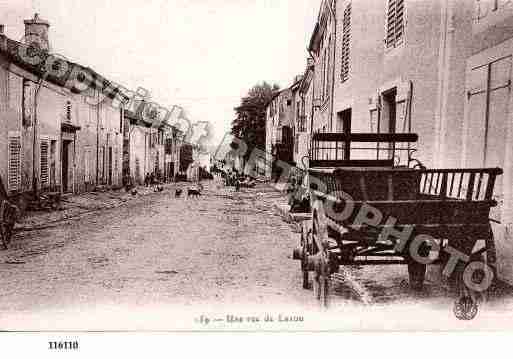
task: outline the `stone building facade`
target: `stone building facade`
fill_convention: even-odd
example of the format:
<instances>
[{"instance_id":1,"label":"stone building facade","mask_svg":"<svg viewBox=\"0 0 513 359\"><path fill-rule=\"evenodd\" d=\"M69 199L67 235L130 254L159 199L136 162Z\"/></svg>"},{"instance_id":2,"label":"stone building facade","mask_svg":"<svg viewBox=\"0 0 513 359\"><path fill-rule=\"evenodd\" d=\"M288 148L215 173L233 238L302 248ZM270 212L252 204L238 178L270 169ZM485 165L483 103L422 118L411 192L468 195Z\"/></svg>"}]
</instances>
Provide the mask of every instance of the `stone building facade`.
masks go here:
<instances>
[{"instance_id":1,"label":"stone building facade","mask_svg":"<svg viewBox=\"0 0 513 359\"><path fill-rule=\"evenodd\" d=\"M101 185L116 187L121 185L122 140L124 108L124 95L117 92L106 95L103 87L97 84L109 82L93 70L64 60L49 62L49 56L44 63L36 65L30 61L48 56L49 38L48 34L49 24L37 16L25 22L26 29L25 44L14 41L0 33L0 120L2 124L0 131L0 145L4 150L0 152L0 175L9 194L14 195L30 191L76 193L87 191ZM91 80L92 86L77 88L73 74L79 73ZM26 55L35 50L34 55ZM61 69L67 69L59 75Z\"/></svg>"},{"instance_id":2,"label":"stone building facade","mask_svg":"<svg viewBox=\"0 0 513 359\"><path fill-rule=\"evenodd\" d=\"M273 165L276 160L280 160L289 163L293 163L294 159L294 136L293 132L295 115L294 112L294 99L292 86L276 93L267 105L266 112L266 177L271 178L276 170L276 166Z\"/></svg>"},{"instance_id":3,"label":"stone building facade","mask_svg":"<svg viewBox=\"0 0 513 359\"><path fill-rule=\"evenodd\" d=\"M428 167L465 168L502 167L505 173L496 187L495 198L500 205L493 213L493 219L499 223L494 228L499 256L499 275L503 278L513 278L513 247L510 243L513 229L513 133L511 84L513 59L513 4L505 0L337 0L323 0L309 47L313 61L312 132L413 132L419 135L415 156ZM380 158L390 155L387 148L381 147L372 152ZM362 152L361 156L368 156L369 152Z\"/></svg>"}]
</instances>

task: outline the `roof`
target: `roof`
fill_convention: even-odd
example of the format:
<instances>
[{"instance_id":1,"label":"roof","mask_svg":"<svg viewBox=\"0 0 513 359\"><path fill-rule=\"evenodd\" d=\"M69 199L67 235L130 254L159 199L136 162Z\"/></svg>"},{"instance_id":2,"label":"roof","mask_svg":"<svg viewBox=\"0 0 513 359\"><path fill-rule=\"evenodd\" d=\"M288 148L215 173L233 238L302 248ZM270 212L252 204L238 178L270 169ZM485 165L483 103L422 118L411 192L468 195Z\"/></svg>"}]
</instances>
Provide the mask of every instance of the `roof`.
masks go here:
<instances>
[{"instance_id":1,"label":"roof","mask_svg":"<svg viewBox=\"0 0 513 359\"><path fill-rule=\"evenodd\" d=\"M318 19L311 37L308 48L309 51L317 52L319 49L320 41L326 29L327 21L328 17L327 12L330 8L330 4L324 0L323 0L320 7L319 12Z\"/></svg>"},{"instance_id":2,"label":"roof","mask_svg":"<svg viewBox=\"0 0 513 359\"><path fill-rule=\"evenodd\" d=\"M98 90L112 100L117 98L123 101L128 101L130 97L126 89L113 83L97 72L90 68L53 55L46 51L11 39L4 35L0 35L0 54L3 54L12 63L32 74L38 77L42 77L46 81L55 85L69 89L72 93L81 93L86 91L90 88ZM87 89L80 89L75 86L79 83L85 82L88 79L90 83ZM52 65L53 72L46 69L47 64ZM60 71L64 63L65 72L61 74Z\"/></svg>"}]
</instances>

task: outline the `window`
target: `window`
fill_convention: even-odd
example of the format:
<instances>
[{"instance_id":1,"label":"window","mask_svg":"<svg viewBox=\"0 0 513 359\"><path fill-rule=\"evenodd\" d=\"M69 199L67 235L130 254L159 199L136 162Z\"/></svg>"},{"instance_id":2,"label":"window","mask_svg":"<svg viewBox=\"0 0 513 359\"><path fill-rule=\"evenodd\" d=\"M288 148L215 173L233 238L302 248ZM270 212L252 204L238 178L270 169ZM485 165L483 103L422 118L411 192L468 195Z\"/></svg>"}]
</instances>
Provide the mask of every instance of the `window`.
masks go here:
<instances>
[{"instance_id":1,"label":"window","mask_svg":"<svg viewBox=\"0 0 513 359\"><path fill-rule=\"evenodd\" d=\"M116 148L114 152L114 176L113 176L115 181L117 182L118 177L119 165L119 150Z\"/></svg>"},{"instance_id":2,"label":"window","mask_svg":"<svg viewBox=\"0 0 513 359\"><path fill-rule=\"evenodd\" d=\"M405 8L404 4L404 0L389 0L388 4L387 19L386 38L385 40L387 48L393 48L398 46L403 43L404 33L404 23L405 25L404 16Z\"/></svg>"},{"instance_id":3,"label":"window","mask_svg":"<svg viewBox=\"0 0 513 359\"><path fill-rule=\"evenodd\" d=\"M289 99L288 101L287 99L287 106L290 107L292 103L293 102Z\"/></svg>"},{"instance_id":4,"label":"window","mask_svg":"<svg viewBox=\"0 0 513 359\"><path fill-rule=\"evenodd\" d=\"M8 144L8 161L9 165L8 170L8 191L17 191L21 189L21 137L18 135L9 135Z\"/></svg>"},{"instance_id":5,"label":"window","mask_svg":"<svg viewBox=\"0 0 513 359\"><path fill-rule=\"evenodd\" d=\"M72 105L70 101L67 101L66 106L66 121L71 122L72 118Z\"/></svg>"},{"instance_id":6,"label":"window","mask_svg":"<svg viewBox=\"0 0 513 359\"><path fill-rule=\"evenodd\" d=\"M349 71L350 63L349 65L350 49L350 41L351 19L351 3L349 3L344 11L343 21L342 48L341 71L341 81L344 82L348 80L349 76Z\"/></svg>"},{"instance_id":7,"label":"window","mask_svg":"<svg viewBox=\"0 0 513 359\"><path fill-rule=\"evenodd\" d=\"M41 140L40 145L40 175L41 187L43 188L48 187L50 182L49 175L49 142L46 140Z\"/></svg>"}]
</instances>

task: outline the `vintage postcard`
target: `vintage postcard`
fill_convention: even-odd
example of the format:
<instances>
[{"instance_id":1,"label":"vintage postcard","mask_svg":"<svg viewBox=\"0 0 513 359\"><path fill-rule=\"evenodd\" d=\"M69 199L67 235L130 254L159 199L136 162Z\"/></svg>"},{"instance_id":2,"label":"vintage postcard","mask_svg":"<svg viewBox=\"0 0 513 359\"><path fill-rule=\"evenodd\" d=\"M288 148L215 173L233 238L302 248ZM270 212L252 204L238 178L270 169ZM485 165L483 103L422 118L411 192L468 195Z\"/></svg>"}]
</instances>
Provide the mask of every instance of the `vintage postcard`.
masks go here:
<instances>
[{"instance_id":1,"label":"vintage postcard","mask_svg":"<svg viewBox=\"0 0 513 359\"><path fill-rule=\"evenodd\" d=\"M476 331L513 329L513 2L509 0L53 0L0 0L0 331L259 332ZM77 350L78 341L49 341L50 350Z\"/></svg>"}]
</instances>

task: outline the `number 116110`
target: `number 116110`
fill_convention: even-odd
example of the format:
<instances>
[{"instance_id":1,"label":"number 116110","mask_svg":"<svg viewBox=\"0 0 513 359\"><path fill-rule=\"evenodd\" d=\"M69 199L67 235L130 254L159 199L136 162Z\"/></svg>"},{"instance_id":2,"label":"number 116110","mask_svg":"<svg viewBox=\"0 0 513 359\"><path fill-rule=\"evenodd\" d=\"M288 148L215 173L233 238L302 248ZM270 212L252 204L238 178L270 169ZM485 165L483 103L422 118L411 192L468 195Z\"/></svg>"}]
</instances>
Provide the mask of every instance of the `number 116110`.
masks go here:
<instances>
[{"instance_id":1,"label":"number 116110","mask_svg":"<svg viewBox=\"0 0 513 359\"><path fill-rule=\"evenodd\" d=\"M49 350L77 350L79 349L79 345L78 341L50 341L48 342L49 346Z\"/></svg>"}]
</instances>

